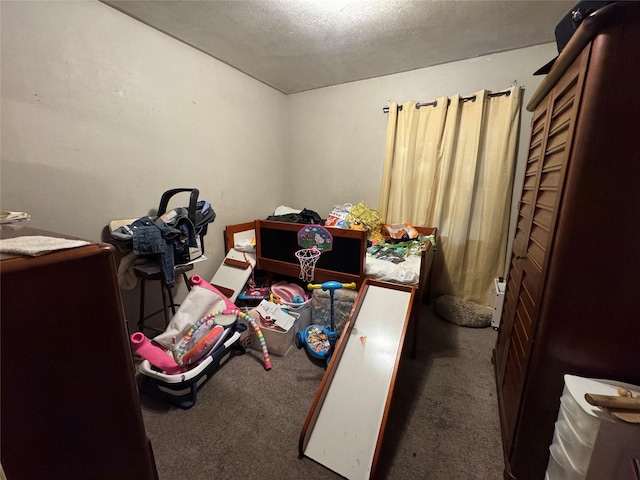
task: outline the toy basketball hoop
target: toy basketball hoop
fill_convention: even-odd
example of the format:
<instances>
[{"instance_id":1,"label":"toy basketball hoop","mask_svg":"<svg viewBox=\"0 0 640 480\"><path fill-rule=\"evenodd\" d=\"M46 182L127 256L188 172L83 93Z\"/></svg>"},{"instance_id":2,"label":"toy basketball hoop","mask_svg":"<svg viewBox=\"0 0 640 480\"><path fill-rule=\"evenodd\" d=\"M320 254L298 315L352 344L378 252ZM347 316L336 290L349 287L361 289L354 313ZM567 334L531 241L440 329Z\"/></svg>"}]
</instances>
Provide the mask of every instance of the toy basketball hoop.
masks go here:
<instances>
[{"instance_id":1,"label":"toy basketball hoop","mask_svg":"<svg viewBox=\"0 0 640 480\"><path fill-rule=\"evenodd\" d=\"M301 267L299 278L307 282L312 280L314 276L315 265L319 257L321 252L315 247L306 249L302 249L295 252L295 254L298 259L300 263Z\"/></svg>"},{"instance_id":2,"label":"toy basketball hoop","mask_svg":"<svg viewBox=\"0 0 640 480\"><path fill-rule=\"evenodd\" d=\"M298 245L304 248L295 252L295 254L299 261L301 266L300 274L299 278L307 282L312 281L314 276L315 266L322 252L329 251L332 249L332 235L327 229L320 225L313 224L302 227L298 232Z\"/></svg>"}]
</instances>

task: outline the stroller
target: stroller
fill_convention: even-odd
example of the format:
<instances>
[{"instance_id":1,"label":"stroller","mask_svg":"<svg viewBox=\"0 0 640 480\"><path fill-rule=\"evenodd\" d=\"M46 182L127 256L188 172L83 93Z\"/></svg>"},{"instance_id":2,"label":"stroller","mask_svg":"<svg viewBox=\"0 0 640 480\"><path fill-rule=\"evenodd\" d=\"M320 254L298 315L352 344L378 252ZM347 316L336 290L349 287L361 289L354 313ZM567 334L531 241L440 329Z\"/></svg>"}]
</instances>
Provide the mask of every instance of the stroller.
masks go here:
<instances>
[{"instance_id":1,"label":"stroller","mask_svg":"<svg viewBox=\"0 0 640 480\"><path fill-rule=\"evenodd\" d=\"M192 288L165 331L150 341L140 331L131 335L132 350L144 358L140 366L141 380L140 388L143 393L184 409L189 409L196 403L197 392L221 365L234 355L245 353L245 347L241 339L242 333L247 329L246 323L250 324L258 334L263 350L265 369L271 369L271 361L261 331L253 319L243 312L218 290L195 274L190 280Z\"/></svg>"}]
</instances>

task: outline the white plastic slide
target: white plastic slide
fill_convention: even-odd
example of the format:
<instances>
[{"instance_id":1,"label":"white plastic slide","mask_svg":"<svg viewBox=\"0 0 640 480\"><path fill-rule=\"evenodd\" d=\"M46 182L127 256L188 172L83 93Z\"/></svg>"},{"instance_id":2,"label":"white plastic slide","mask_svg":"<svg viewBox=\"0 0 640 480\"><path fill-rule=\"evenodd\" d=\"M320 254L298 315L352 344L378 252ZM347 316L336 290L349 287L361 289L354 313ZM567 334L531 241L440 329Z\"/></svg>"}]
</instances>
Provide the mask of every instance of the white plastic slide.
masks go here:
<instances>
[{"instance_id":1,"label":"white plastic slide","mask_svg":"<svg viewBox=\"0 0 640 480\"><path fill-rule=\"evenodd\" d=\"M210 282L217 287L221 287L228 290L222 292L234 303L247 282L256 263L256 253L250 251L246 252L231 248L228 252L223 262ZM245 244L255 237L255 230L249 230L234 234L234 245Z\"/></svg>"},{"instance_id":2,"label":"white plastic slide","mask_svg":"<svg viewBox=\"0 0 640 480\"><path fill-rule=\"evenodd\" d=\"M409 286L395 285L369 280L365 280L352 311L315 398L300 436L299 455L309 457L348 479L367 479L373 476L382 444L383 435L411 311L415 289Z\"/></svg>"}]
</instances>

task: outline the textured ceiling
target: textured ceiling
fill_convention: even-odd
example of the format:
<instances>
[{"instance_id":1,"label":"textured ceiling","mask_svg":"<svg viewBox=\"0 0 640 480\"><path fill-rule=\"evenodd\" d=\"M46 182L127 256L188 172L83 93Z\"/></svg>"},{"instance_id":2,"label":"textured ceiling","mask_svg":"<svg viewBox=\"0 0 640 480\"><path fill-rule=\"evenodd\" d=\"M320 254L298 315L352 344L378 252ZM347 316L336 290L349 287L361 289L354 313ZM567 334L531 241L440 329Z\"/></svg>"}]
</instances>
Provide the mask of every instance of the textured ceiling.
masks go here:
<instances>
[{"instance_id":1,"label":"textured ceiling","mask_svg":"<svg viewBox=\"0 0 640 480\"><path fill-rule=\"evenodd\" d=\"M576 0L567 1L519 0L514 1L414 0L229 0L185 1L169 0L135 1L103 0L107 4L183 42L192 46L286 94L417 69L462 59L555 41L554 30L560 19L576 4Z\"/></svg>"}]
</instances>

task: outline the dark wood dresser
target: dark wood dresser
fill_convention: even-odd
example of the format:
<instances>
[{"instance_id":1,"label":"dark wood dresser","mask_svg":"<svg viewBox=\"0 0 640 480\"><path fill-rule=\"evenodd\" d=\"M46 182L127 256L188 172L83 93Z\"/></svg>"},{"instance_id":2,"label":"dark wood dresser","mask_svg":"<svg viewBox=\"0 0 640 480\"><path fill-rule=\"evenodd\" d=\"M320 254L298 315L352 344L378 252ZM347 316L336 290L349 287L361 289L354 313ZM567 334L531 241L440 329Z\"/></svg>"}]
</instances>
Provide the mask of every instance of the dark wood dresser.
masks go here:
<instances>
[{"instance_id":1,"label":"dark wood dresser","mask_svg":"<svg viewBox=\"0 0 640 480\"><path fill-rule=\"evenodd\" d=\"M494 352L494 360L507 479L544 479L565 373L640 384L640 88L640 3L620 2L601 9L583 21L526 108L533 112L529 150L499 334Z\"/></svg>"},{"instance_id":2,"label":"dark wood dresser","mask_svg":"<svg viewBox=\"0 0 640 480\"><path fill-rule=\"evenodd\" d=\"M1 318L1 404L1 462L7 477L12 480L57 479L151 480L157 478L151 445L146 437L135 379L135 373L117 280L113 246L106 244L91 244L34 257L0 254ZM63 236L16 225L2 225L0 231L1 238L30 235Z\"/></svg>"}]
</instances>

